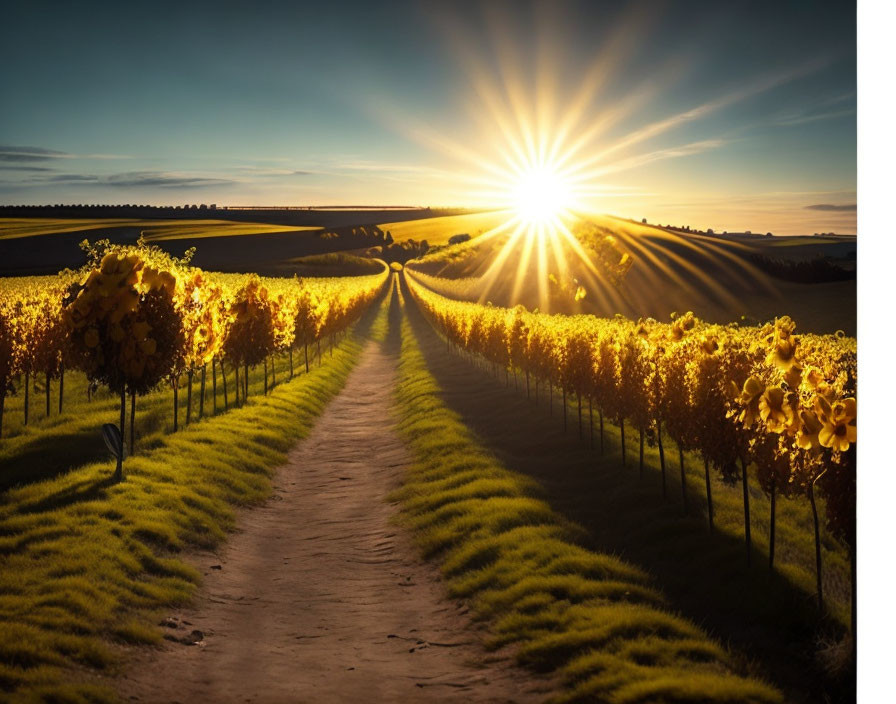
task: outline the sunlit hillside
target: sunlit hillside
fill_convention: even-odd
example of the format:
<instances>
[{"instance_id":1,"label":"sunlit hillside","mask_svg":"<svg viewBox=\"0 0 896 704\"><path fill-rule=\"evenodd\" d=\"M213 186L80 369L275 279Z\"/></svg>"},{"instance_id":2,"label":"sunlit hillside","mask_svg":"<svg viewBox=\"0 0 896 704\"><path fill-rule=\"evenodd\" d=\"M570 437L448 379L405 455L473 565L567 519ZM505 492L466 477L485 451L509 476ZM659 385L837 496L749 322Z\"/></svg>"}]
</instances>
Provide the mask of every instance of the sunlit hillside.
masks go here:
<instances>
[{"instance_id":1,"label":"sunlit hillside","mask_svg":"<svg viewBox=\"0 0 896 704\"><path fill-rule=\"evenodd\" d=\"M776 271L770 264L782 259L810 264L822 256L835 273L854 271L855 241L818 242L816 238L756 238L740 240L674 232L609 216L589 216L584 220L592 226L575 225L570 228L579 238L556 237L544 244L544 255L526 251L523 241L514 242L507 232L436 251L412 265L418 271L448 279L463 279L450 284L453 292L468 299L566 312L592 313L603 316L623 315L667 320L672 313L690 311L711 322L764 322L786 313L794 318L802 330L833 333L838 330L854 335L856 308L854 276L844 273L845 280L798 283L799 271ZM624 273L612 271L614 262L624 257L630 262ZM542 290L533 282L542 282Z\"/></svg>"}]
</instances>

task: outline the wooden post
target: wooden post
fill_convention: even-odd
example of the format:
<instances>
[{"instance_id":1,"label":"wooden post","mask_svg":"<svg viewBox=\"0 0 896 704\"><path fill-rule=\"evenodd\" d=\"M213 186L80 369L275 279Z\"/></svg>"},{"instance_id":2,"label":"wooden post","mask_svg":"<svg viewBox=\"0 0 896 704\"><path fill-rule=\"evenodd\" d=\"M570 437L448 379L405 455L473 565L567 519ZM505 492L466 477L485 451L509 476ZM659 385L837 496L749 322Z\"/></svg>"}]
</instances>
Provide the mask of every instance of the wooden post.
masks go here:
<instances>
[{"instance_id":1,"label":"wooden post","mask_svg":"<svg viewBox=\"0 0 896 704\"><path fill-rule=\"evenodd\" d=\"M680 475L681 477L681 484L683 503L683 509L686 514L687 511L687 500L686 481L684 457L682 448L679 444Z\"/></svg>"},{"instance_id":2,"label":"wooden post","mask_svg":"<svg viewBox=\"0 0 896 704\"><path fill-rule=\"evenodd\" d=\"M662 431L661 422L658 418L656 422L658 444L661 468L662 488L663 499L667 498L666 476L666 472L664 448L662 440Z\"/></svg>"},{"instance_id":3,"label":"wooden post","mask_svg":"<svg viewBox=\"0 0 896 704\"><path fill-rule=\"evenodd\" d=\"M199 418L202 418L204 414L204 407L206 392L206 364L204 364L201 371L200 386Z\"/></svg>"},{"instance_id":4,"label":"wooden post","mask_svg":"<svg viewBox=\"0 0 896 704\"><path fill-rule=\"evenodd\" d=\"M705 480L707 501L708 517L708 523L710 532L713 532L713 507L711 487L709 462L708 458L704 457Z\"/></svg>"},{"instance_id":5,"label":"wooden post","mask_svg":"<svg viewBox=\"0 0 896 704\"><path fill-rule=\"evenodd\" d=\"M125 406L126 400L126 391L124 385L122 385L120 396L120 420L119 429L121 441L121 451L117 459L114 480L117 483L122 481L123 477L123 471L122 466L125 453L124 435L125 427L125 416L126 410Z\"/></svg>"},{"instance_id":6,"label":"wooden post","mask_svg":"<svg viewBox=\"0 0 896 704\"><path fill-rule=\"evenodd\" d=\"M745 529L745 541L747 553L747 565L750 566L751 562L751 529L750 518L749 495L748 483L747 464L745 458L741 456L742 476L744 513ZM812 502L813 512L815 512L814 495L812 494ZM817 525L817 513L816 515L816 527Z\"/></svg>"},{"instance_id":7,"label":"wooden post","mask_svg":"<svg viewBox=\"0 0 896 704\"><path fill-rule=\"evenodd\" d=\"M130 442L129 446L131 455L135 455L135 418L136 392L132 390L131 393L130 426Z\"/></svg>"}]
</instances>

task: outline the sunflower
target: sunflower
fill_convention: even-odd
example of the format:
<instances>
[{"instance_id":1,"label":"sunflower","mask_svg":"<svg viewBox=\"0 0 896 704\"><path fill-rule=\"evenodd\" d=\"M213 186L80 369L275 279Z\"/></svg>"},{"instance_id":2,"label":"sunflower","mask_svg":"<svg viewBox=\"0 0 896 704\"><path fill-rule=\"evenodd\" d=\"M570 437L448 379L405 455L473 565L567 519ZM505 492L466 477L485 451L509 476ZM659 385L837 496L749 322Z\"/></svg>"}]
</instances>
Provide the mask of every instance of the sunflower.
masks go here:
<instances>
[{"instance_id":1,"label":"sunflower","mask_svg":"<svg viewBox=\"0 0 896 704\"><path fill-rule=\"evenodd\" d=\"M758 401L760 419L765 422L770 432L783 433L793 424L795 414L791 399L784 389L779 386L773 386L767 388Z\"/></svg>"},{"instance_id":2,"label":"sunflower","mask_svg":"<svg viewBox=\"0 0 896 704\"><path fill-rule=\"evenodd\" d=\"M757 376L751 376L746 381L736 401L744 408L737 419L746 427L750 427L755 423L760 414L759 403L765 389L764 383Z\"/></svg>"},{"instance_id":3,"label":"sunflower","mask_svg":"<svg viewBox=\"0 0 896 704\"><path fill-rule=\"evenodd\" d=\"M816 406L827 407L828 411L823 417L822 427L819 431L818 436L820 445L827 447L836 452L844 452L857 441L857 429L856 422L857 406L854 398L849 398L838 401L833 404L829 404L824 399L819 403L820 397L816 397Z\"/></svg>"}]
</instances>

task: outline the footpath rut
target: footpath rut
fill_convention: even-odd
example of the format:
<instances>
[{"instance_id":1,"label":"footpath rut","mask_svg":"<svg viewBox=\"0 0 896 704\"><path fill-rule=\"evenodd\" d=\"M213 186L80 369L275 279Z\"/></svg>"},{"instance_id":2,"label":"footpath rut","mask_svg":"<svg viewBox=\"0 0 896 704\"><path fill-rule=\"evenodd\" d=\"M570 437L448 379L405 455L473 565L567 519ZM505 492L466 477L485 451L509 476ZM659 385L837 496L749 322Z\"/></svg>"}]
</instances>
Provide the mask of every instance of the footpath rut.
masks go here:
<instances>
[{"instance_id":1,"label":"footpath rut","mask_svg":"<svg viewBox=\"0 0 896 704\"><path fill-rule=\"evenodd\" d=\"M193 646L166 641L164 648L139 652L118 684L124 700L144 702L518 702L541 701L547 694L544 683L516 668L506 656L487 652L481 645L482 635L459 604L447 597L436 567L423 561L405 530L389 523L397 509L384 499L399 483L410 458L394 428L391 412L397 360L382 344L369 342L342 392L329 404L309 436L296 447L274 477L274 494L263 506L241 512L238 531L215 553L198 553L193 561L206 575L192 607L171 613L171 635L181 638L198 629L203 639Z\"/></svg>"}]
</instances>

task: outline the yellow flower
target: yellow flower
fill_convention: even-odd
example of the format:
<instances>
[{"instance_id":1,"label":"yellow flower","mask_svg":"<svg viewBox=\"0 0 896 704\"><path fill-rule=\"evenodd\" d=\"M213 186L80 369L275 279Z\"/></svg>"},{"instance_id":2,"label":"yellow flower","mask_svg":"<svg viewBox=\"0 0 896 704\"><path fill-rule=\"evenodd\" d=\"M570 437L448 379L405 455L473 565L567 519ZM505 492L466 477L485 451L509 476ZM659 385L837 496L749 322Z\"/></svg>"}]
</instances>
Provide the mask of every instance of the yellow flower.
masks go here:
<instances>
[{"instance_id":1,"label":"yellow flower","mask_svg":"<svg viewBox=\"0 0 896 704\"><path fill-rule=\"evenodd\" d=\"M803 368L798 364L794 363L790 368L783 376L784 380L788 385L790 389L797 389L801 383Z\"/></svg>"},{"instance_id":2,"label":"yellow flower","mask_svg":"<svg viewBox=\"0 0 896 704\"><path fill-rule=\"evenodd\" d=\"M854 398L843 399L831 404L821 396L815 396L815 407L822 420L822 427L819 431L818 436L820 445L831 449L837 452L846 452L851 444L855 444L857 439L857 428L855 423L857 412L857 405Z\"/></svg>"},{"instance_id":3,"label":"yellow flower","mask_svg":"<svg viewBox=\"0 0 896 704\"><path fill-rule=\"evenodd\" d=\"M800 339L796 336L789 336L785 338L780 337L776 340L774 349L768 355L766 359L767 363L775 365L780 371L788 371L794 362L794 358Z\"/></svg>"},{"instance_id":4,"label":"yellow flower","mask_svg":"<svg viewBox=\"0 0 896 704\"><path fill-rule=\"evenodd\" d=\"M830 448L837 452L846 452L851 444L855 444L857 439L857 428L855 424L851 424L845 418L835 419L830 419L825 421L819 433L819 442L822 446Z\"/></svg>"},{"instance_id":5,"label":"yellow flower","mask_svg":"<svg viewBox=\"0 0 896 704\"><path fill-rule=\"evenodd\" d=\"M819 433L823 425L815 413L807 411L801 411L800 415L801 423L800 431L797 436L797 444L801 449L809 450L819 446Z\"/></svg>"},{"instance_id":6,"label":"yellow flower","mask_svg":"<svg viewBox=\"0 0 896 704\"><path fill-rule=\"evenodd\" d=\"M784 433L793 422L794 418L793 409L784 390L778 386L768 387L759 400L759 410L760 418L764 421L771 432Z\"/></svg>"},{"instance_id":7,"label":"yellow flower","mask_svg":"<svg viewBox=\"0 0 896 704\"><path fill-rule=\"evenodd\" d=\"M707 336L702 339L701 344L704 351L708 354L712 354L719 349L719 345L717 341L714 337Z\"/></svg>"},{"instance_id":8,"label":"yellow flower","mask_svg":"<svg viewBox=\"0 0 896 704\"><path fill-rule=\"evenodd\" d=\"M759 404L760 399L765 389L763 382L758 377L752 376L747 379L737 400L744 407L739 417L740 422L745 426L752 426L756 421L760 413Z\"/></svg>"}]
</instances>

